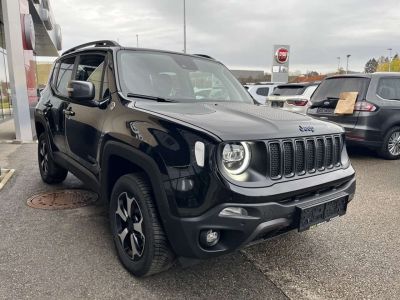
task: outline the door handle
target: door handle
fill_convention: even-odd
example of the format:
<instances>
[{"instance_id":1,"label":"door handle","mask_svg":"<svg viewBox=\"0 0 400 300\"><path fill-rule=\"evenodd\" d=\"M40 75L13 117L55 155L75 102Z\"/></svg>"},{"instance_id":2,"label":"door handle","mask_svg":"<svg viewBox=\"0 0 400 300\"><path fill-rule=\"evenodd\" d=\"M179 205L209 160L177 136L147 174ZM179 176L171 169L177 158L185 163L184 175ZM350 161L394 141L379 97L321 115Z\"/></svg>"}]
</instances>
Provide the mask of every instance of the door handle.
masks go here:
<instances>
[{"instance_id":1,"label":"door handle","mask_svg":"<svg viewBox=\"0 0 400 300\"><path fill-rule=\"evenodd\" d=\"M70 109L64 109L63 112L66 116L74 116L75 114L75 112Z\"/></svg>"}]
</instances>

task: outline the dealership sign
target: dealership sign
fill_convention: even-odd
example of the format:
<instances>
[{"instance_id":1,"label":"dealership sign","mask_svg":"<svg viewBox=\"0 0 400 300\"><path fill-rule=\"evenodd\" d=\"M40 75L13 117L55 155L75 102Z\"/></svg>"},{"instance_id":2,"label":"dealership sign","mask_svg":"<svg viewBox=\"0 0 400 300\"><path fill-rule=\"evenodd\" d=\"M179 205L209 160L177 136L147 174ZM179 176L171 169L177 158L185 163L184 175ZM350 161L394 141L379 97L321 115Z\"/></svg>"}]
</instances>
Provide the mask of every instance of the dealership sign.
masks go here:
<instances>
[{"instance_id":1,"label":"dealership sign","mask_svg":"<svg viewBox=\"0 0 400 300\"><path fill-rule=\"evenodd\" d=\"M289 71L290 49L290 45L273 45L272 60L272 68L271 72L272 76L271 81L274 82L288 82Z\"/></svg>"},{"instance_id":2,"label":"dealership sign","mask_svg":"<svg viewBox=\"0 0 400 300\"><path fill-rule=\"evenodd\" d=\"M278 63L283 64L287 62L289 58L289 50L285 48L281 47L282 48L278 48L275 53L275 58Z\"/></svg>"}]
</instances>

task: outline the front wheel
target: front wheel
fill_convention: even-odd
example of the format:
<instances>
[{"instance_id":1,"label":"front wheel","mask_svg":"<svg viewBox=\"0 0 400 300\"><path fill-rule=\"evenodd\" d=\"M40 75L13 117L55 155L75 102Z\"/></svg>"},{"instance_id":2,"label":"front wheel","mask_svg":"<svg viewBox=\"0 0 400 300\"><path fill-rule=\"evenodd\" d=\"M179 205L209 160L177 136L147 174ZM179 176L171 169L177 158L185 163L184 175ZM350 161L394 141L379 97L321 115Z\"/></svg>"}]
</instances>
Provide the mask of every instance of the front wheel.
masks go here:
<instances>
[{"instance_id":1,"label":"front wheel","mask_svg":"<svg viewBox=\"0 0 400 300\"><path fill-rule=\"evenodd\" d=\"M68 170L61 167L54 162L50 153L50 147L47 141L45 132L39 136L38 143L38 161L41 177L43 181L49 184L55 184L63 182L67 176Z\"/></svg>"},{"instance_id":2,"label":"front wheel","mask_svg":"<svg viewBox=\"0 0 400 300\"><path fill-rule=\"evenodd\" d=\"M163 271L169 268L172 264L174 256L170 248L165 234L159 220L154 203L151 186L143 175L136 174L129 174L123 176L117 180L112 192L110 204L110 222L112 233L118 256L123 266L133 274L138 277L147 276Z\"/></svg>"},{"instance_id":3,"label":"front wheel","mask_svg":"<svg viewBox=\"0 0 400 300\"><path fill-rule=\"evenodd\" d=\"M387 132L383 141L383 145L379 151L379 153L383 158L391 160L395 160L400 158L400 127L394 127Z\"/></svg>"}]
</instances>

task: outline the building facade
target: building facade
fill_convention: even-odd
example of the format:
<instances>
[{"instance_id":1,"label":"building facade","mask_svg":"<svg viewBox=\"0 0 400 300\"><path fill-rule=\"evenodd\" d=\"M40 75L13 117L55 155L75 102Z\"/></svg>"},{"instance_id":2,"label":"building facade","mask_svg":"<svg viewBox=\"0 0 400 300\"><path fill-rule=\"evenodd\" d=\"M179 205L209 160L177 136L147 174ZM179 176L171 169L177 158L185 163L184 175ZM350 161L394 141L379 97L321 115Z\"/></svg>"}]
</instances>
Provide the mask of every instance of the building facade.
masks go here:
<instances>
[{"instance_id":1,"label":"building facade","mask_svg":"<svg viewBox=\"0 0 400 300\"><path fill-rule=\"evenodd\" d=\"M37 61L37 57L53 57L57 56L62 47L61 27L56 23L49 0L1 0L0 7L0 119L9 116L14 116L15 131L17 140L28 141L34 139L34 131L32 119L33 107L37 104L39 92L38 94L39 87Z\"/></svg>"}]
</instances>

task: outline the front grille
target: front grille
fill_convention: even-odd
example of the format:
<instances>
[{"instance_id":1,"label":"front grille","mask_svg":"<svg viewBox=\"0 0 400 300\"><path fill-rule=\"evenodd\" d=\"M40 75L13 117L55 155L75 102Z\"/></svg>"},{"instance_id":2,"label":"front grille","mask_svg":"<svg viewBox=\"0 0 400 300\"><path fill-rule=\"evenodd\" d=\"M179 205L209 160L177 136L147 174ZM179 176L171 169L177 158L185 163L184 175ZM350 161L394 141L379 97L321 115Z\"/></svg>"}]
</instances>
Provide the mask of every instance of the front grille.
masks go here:
<instances>
[{"instance_id":1,"label":"front grille","mask_svg":"<svg viewBox=\"0 0 400 300\"><path fill-rule=\"evenodd\" d=\"M305 161L306 163L305 156L305 148L304 141L296 141L296 154L295 152L296 160L296 173L299 174L303 174L305 171Z\"/></svg>"},{"instance_id":2,"label":"front grille","mask_svg":"<svg viewBox=\"0 0 400 300\"><path fill-rule=\"evenodd\" d=\"M309 173L320 172L338 167L340 167L340 162L342 146L342 137L334 135L332 136L322 136L299 139L289 139L268 142L269 156L269 177L275 180L285 177L291 177L297 175L301 176Z\"/></svg>"},{"instance_id":3,"label":"front grille","mask_svg":"<svg viewBox=\"0 0 400 300\"><path fill-rule=\"evenodd\" d=\"M281 154L280 143L271 143L270 146L270 159L275 163L271 164L270 173L271 178L277 178L280 176L281 172Z\"/></svg>"}]
</instances>

